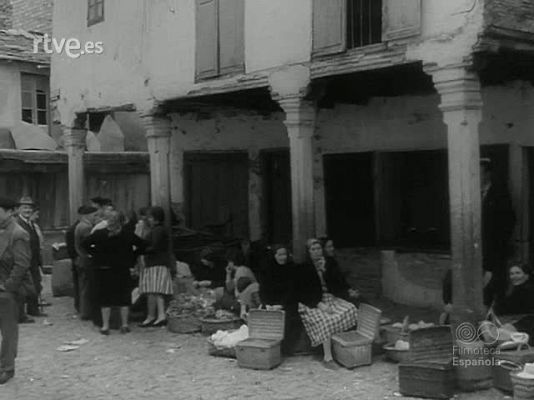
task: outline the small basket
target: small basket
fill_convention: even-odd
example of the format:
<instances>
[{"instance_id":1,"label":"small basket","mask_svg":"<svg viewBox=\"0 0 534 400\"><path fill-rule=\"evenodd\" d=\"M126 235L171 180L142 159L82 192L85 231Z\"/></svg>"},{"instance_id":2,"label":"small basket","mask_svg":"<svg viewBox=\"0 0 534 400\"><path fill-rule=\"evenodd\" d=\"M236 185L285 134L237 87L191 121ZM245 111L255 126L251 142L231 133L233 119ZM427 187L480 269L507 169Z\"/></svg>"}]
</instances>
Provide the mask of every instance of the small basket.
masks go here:
<instances>
[{"instance_id":1,"label":"small basket","mask_svg":"<svg viewBox=\"0 0 534 400\"><path fill-rule=\"evenodd\" d=\"M404 350L395 348L395 344L390 343L383 346L384 352L385 350L385 355L388 360L398 363L405 362L409 360L409 358L410 354L409 349Z\"/></svg>"},{"instance_id":2,"label":"small basket","mask_svg":"<svg viewBox=\"0 0 534 400\"><path fill-rule=\"evenodd\" d=\"M235 359L236 357L236 351L235 347L227 348L219 348L213 344L212 340L208 339L207 341L208 345L208 351L209 355L217 357L231 358Z\"/></svg>"},{"instance_id":3,"label":"small basket","mask_svg":"<svg viewBox=\"0 0 534 400\"><path fill-rule=\"evenodd\" d=\"M241 319L236 317L236 318L221 319L205 318L200 319L201 326L201 330L204 335L210 335L220 330L227 331L237 329L242 325Z\"/></svg>"},{"instance_id":4,"label":"small basket","mask_svg":"<svg viewBox=\"0 0 534 400\"><path fill-rule=\"evenodd\" d=\"M525 400L530 399L534 399L534 379L523 378L518 376L518 372L511 372L510 375L512 381L514 398L515 399Z\"/></svg>"},{"instance_id":5,"label":"small basket","mask_svg":"<svg viewBox=\"0 0 534 400\"><path fill-rule=\"evenodd\" d=\"M199 332L201 329L201 324L198 318L191 316L171 316L167 318L167 327L170 332L184 334Z\"/></svg>"}]
</instances>

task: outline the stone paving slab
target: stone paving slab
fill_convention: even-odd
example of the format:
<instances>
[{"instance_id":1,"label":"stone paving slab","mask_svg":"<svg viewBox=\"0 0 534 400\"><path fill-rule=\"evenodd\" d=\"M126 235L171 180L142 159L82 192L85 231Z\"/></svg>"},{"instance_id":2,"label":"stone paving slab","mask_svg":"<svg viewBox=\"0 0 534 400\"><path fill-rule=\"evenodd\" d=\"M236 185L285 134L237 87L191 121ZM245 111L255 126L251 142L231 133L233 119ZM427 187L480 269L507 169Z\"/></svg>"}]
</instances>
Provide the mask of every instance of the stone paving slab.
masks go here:
<instances>
[{"instance_id":1,"label":"stone paving slab","mask_svg":"<svg viewBox=\"0 0 534 400\"><path fill-rule=\"evenodd\" d=\"M281 366L271 371L257 371L238 368L235 360L208 356L205 337L199 335L183 335L170 333L164 328L143 329L134 326L130 334L122 335L117 331L112 331L110 336L103 336L88 322L78 320L72 313L71 298L50 298L54 305L47 309L51 326L43 325L44 318L37 319L38 323L21 325L16 377L0 389L0 400L105 400L109 399L140 400L146 399L171 400L231 400L235 399L300 400L399 399L396 366L377 359L372 366L349 370L330 371L323 368L319 361L310 356L286 358ZM499 391L490 391L459 395L457 399L484 399L495 400L505 398ZM85 338L89 342L70 352L58 352L56 348L65 342Z\"/></svg>"}]
</instances>

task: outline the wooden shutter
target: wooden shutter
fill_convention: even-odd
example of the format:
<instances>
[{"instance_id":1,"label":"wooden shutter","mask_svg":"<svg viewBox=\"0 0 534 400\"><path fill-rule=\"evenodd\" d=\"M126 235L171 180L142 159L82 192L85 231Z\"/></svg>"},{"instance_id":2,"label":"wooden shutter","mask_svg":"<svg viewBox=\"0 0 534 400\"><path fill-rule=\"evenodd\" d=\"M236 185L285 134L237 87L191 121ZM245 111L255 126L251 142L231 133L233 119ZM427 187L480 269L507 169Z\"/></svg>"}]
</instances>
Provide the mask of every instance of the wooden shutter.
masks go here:
<instances>
[{"instance_id":1,"label":"wooden shutter","mask_svg":"<svg viewBox=\"0 0 534 400\"><path fill-rule=\"evenodd\" d=\"M196 0L196 78L199 79L213 77L218 75L218 10L218 0Z\"/></svg>"},{"instance_id":2,"label":"wooden shutter","mask_svg":"<svg viewBox=\"0 0 534 400\"><path fill-rule=\"evenodd\" d=\"M219 28L220 74L239 72L244 71L244 0L219 0Z\"/></svg>"},{"instance_id":3,"label":"wooden shutter","mask_svg":"<svg viewBox=\"0 0 534 400\"><path fill-rule=\"evenodd\" d=\"M404 38L412 36L420 35L421 31L421 0L383 0L383 29L382 40L384 41Z\"/></svg>"},{"instance_id":4,"label":"wooden shutter","mask_svg":"<svg viewBox=\"0 0 534 400\"><path fill-rule=\"evenodd\" d=\"M343 52L346 48L346 0L313 0L313 55L323 55Z\"/></svg>"}]
</instances>

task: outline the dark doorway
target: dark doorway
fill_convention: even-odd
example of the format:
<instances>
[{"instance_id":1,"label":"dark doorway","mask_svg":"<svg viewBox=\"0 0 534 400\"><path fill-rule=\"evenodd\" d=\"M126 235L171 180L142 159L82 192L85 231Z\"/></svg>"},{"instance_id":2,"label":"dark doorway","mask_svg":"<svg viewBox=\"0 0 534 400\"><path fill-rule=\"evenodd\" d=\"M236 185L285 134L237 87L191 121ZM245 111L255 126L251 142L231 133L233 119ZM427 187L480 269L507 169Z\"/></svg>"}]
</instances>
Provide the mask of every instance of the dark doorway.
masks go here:
<instances>
[{"instance_id":1,"label":"dark doorway","mask_svg":"<svg viewBox=\"0 0 534 400\"><path fill-rule=\"evenodd\" d=\"M291 188L290 165L290 155L289 150L274 150L261 152L261 159L263 182L264 203L263 222L265 229L265 237L269 243L282 243L287 245L291 243L292 229Z\"/></svg>"},{"instance_id":2,"label":"dark doorway","mask_svg":"<svg viewBox=\"0 0 534 400\"><path fill-rule=\"evenodd\" d=\"M528 148L528 178L529 186L528 190L529 196L529 233L528 237L529 243L529 248L530 252L529 257L530 264L532 265L534 258L534 147Z\"/></svg>"},{"instance_id":3,"label":"dark doorway","mask_svg":"<svg viewBox=\"0 0 534 400\"><path fill-rule=\"evenodd\" d=\"M373 153L358 153L356 154L324 155L325 194L328 232L338 247L367 246L376 244L375 212L373 168Z\"/></svg>"},{"instance_id":4,"label":"dark doorway","mask_svg":"<svg viewBox=\"0 0 534 400\"><path fill-rule=\"evenodd\" d=\"M249 233L248 204L248 155L244 153L185 153L184 160L186 211L187 223L194 230L207 230L218 234L235 237L248 237Z\"/></svg>"}]
</instances>

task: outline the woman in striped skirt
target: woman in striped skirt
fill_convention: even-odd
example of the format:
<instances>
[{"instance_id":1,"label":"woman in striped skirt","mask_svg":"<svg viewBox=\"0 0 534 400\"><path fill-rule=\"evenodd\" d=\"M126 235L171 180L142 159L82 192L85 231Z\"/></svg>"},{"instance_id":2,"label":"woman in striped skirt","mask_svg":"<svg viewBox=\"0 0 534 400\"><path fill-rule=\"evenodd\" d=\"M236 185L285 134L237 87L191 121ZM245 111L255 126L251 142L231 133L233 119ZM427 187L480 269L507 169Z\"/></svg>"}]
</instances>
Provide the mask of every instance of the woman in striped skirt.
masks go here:
<instances>
[{"instance_id":1,"label":"woman in striped skirt","mask_svg":"<svg viewBox=\"0 0 534 400\"><path fill-rule=\"evenodd\" d=\"M141 327L158 326L162 326L166 324L164 295L173 295L173 289L170 268L171 256L170 258L169 237L164 225L164 210L160 207L153 207L149 209L147 221L151 229L149 239L149 245L145 251L144 262L144 267L140 275L140 279L139 290L141 294L147 294L148 298L147 301L148 311L147 318L140 325Z\"/></svg>"},{"instance_id":2,"label":"woman in striped skirt","mask_svg":"<svg viewBox=\"0 0 534 400\"><path fill-rule=\"evenodd\" d=\"M357 309L352 303L348 301L351 295L349 291L350 287L346 282L335 260L331 258L323 256L323 247L318 239L310 239L307 244L309 256L309 261L300 266L296 281L299 304L298 310L307 333L314 347L322 344L324 352L323 365L330 369L337 369L337 365L333 360L331 349L331 339L332 335L348 330L356 325L357 319Z\"/></svg>"}]
</instances>

